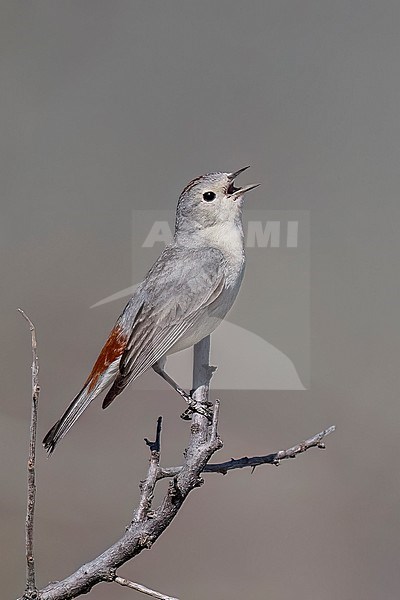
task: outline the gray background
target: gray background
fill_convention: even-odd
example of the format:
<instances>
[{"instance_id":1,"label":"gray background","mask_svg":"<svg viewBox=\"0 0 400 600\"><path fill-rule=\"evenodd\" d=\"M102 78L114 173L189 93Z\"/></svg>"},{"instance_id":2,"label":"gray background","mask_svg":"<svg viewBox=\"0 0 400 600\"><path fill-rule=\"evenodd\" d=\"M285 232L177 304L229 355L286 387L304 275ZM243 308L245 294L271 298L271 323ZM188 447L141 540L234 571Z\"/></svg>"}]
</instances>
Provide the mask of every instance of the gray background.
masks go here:
<instances>
[{"instance_id":1,"label":"gray background","mask_svg":"<svg viewBox=\"0 0 400 600\"><path fill-rule=\"evenodd\" d=\"M399 280L400 4L386 1L177 2L80 1L14 2L1 3L0 37L1 85L1 412L0 433L2 545L1 578L4 597L16 597L24 586L25 467L29 413L30 361L29 331L15 309L21 304L38 326L41 366L40 438L47 431L82 383L124 300L89 311L91 304L125 286L131 271L130 224L131 207L173 209L181 187L191 178L211 169L233 169L252 164L251 179L264 183L251 199L252 208L311 210L311 389L304 392L234 392L222 395L221 433L225 442L220 458L271 451L289 445L334 422L338 427L325 452L316 450L281 467L207 477L206 485L192 494L176 520L152 549L120 570L126 576L183 599L240 598L373 600L399 597L399 449ZM93 405L50 460L39 450L36 546L39 585L63 577L111 543L124 529L138 496L137 485L147 466L147 452L141 438L152 435L157 415L164 414L163 464L178 464L187 436L187 425L177 417L182 405L172 392L154 393L131 389L106 414ZM133 592L104 584L89 595L96 600L133 598ZM261 292L265 281L245 296Z\"/></svg>"}]
</instances>

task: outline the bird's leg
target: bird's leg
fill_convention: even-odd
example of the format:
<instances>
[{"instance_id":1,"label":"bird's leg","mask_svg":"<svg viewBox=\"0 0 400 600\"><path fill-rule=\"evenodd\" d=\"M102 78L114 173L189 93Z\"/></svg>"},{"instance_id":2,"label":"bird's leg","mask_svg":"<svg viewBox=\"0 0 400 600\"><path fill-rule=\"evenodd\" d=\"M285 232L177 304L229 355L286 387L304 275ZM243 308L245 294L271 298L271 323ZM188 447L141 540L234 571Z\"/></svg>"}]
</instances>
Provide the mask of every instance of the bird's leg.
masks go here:
<instances>
[{"instance_id":1,"label":"bird's leg","mask_svg":"<svg viewBox=\"0 0 400 600\"><path fill-rule=\"evenodd\" d=\"M192 398L193 389L188 393L182 388L168 375L164 369L165 359L161 359L152 366L153 370L163 378L188 404L188 408L181 414L181 418L185 420L191 419L191 415L195 412L202 414L211 420L213 415L209 409L202 406ZM209 403L210 407L213 404Z\"/></svg>"},{"instance_id":2,"label":"bird's leg","mask_svg":"<svg viewBox=\"0 0 400 600\"><path fill-rule=\"evenodd\" d=\"M153 370L163 378L180 396L184 398L187 403L191 400L191 396L190 392L188 393L182 388L167 374L162 365L160 360L153 365Z\"/></svg>"}]
</instances>

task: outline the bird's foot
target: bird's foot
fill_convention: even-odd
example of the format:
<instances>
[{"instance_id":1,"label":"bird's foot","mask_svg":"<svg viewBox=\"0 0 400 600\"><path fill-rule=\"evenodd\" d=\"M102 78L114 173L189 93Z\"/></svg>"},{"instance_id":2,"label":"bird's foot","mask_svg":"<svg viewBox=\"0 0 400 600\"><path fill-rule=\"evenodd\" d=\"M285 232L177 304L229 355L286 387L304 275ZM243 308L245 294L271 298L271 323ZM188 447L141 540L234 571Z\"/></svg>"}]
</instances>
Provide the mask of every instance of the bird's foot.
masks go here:
<instances>
[{"instance_id":1,"label":"bird's foot","mask_svg":"<svg viewBox=\"0 0 400 600\"><path fill-rule=\"evenodd\" d=\"M188 405L187 409L180 415L182 419L186 420L190 420L195 412L204 416L211 422L213 418L212 403L208 401L204 403L200 403L196 401L191 397L187 401Z\"/></svg>"},{"instance_id":2,"label":"bird's foot","mask_svg":"<svg viewBox=\"0 0 400 600\"><path fill-rule=\"evenodd\" d=\"M191 420L193 414L197 412L197 413L207 417L207 418L211 423L213 416L213 412L210 407L213 407L212 403L208 401L204 403L200 403L193 399L193 395L195 390L191 389L189 393L177 385L176 390L184 399L188 405L187 409L180 415L183 420Z\"/></svg>"}]
</instances>

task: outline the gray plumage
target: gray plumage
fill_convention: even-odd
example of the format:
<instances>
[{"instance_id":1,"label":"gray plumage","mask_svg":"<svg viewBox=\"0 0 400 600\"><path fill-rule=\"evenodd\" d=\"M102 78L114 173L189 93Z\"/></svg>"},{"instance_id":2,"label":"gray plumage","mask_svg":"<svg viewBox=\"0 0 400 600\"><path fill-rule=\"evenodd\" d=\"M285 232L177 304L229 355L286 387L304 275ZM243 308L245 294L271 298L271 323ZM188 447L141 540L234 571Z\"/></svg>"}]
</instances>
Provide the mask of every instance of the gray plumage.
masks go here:
<instances>
[{"instance_id":1,"label":"gray plumage","mask_svg":"<svg viewBox=\"0 0 400 600\"><path fill-rule=\"evenodd\" d=\"M152 367L170 383L182 395L186 395L165 372L163 368L167 355L190 347L211 333L226 315L235 300L243 278L245 263L244 240L242 222L242 207L244 194L256 185L236 188L233 182L242 169L235 173L211 173L198 178L189 183L180 196L177 208L174 239L163 251L129 301L113 329L83 388L44 439L44 446L51 453L59 440L63 438L91 401L110 385L110 389L103 402L103 409L133 380Z\"/></svg>"}]
</instances>

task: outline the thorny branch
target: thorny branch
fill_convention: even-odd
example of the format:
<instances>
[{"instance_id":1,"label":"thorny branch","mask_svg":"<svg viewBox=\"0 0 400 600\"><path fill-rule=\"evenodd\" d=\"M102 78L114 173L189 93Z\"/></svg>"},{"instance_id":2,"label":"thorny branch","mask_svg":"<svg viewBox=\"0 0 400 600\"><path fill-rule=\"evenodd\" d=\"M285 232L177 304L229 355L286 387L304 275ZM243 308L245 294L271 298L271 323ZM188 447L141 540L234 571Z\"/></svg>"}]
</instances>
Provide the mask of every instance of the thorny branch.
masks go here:
<instances>
[{"instance_id":1,"label":"thorny branch","mask_svg":"<svg viewBox=\"0 0 400 600\"><path fill-rule=\"evenodd\" d=\"M250 467L254 470L258 466L265 464L269 464L278 466L282 460L293 458L311 448L316 447L324 449L325 445L323 441L324 438L335 431L335 426L331 426L310 438L286 450L282 450L267 455L250 457L243 457L239 459L234 459L221 463L208 463L202 471L206 473L219 473L225 475L228 471L241 468ZM176 467L160 468L158 472L158 478L173 477L177 475L183 467L181 465Z\"/></svg>"},{"instance_id":2,"label":"thorny branch","mask_svg":"<svg viewBox=\"0 0 400 600\"><path fill-rule=\"evenodd\" d=\"M200 475L204 472L225 473L230 470L249 466L253 468L262 464L279 464L280 460L294 457L312 447L324 447L323 438L335 430L333 426L302 443L285 450L264 456L237 459L222 463L209 464L212 455L223 446L218 434L219 400L214 401L211 423L208 416L210 404L208 398L210 381L214 368L209 365L210 339L206 338L195 346L193 373L194 403L204 409L193 414L191 423L189 443L184 455L184 462L180 467L160 468L161 436L162 417L158 419L154 443L144 438L150 450L149 468L145 480L140 483L140 500L138 506L134 512L132 521L118 540L100 555L93 560L83 565L73 574L61 581L53 582L43 589L38 591L36 596L25 594L22 600L32 600L36 597L40 600L68 600L89 592L96 584L103 582L113 582L147 594L161 600L177 600L119 576L117 569L145 549L150 548L175 517L189 493L204 482ZM160 506L152 510L152 502L157 481L166 477L171 477L169 488ZM37 395L39 390L36 371L35 388Z\"/></svg>"},{"instance_id":3,"label":"thorny branch","mask_svg":"<svg viewBox=\"0 0 400 600\"><path fill-rule=\"evenodd\" d=\"M35 468L36 450L37 414L37 408L40 390L38 372L39 374L39 367L35 326L23 310L19 308L18 310L29 325L31 334L32 364L31 368L32 374L32 397L30 427L30 436L29 453L27 465L27 505L25 526L26 564L26 586L24 595L24 599L29 600L33 600L37 598L37 591L35 579L34 547L33 540L34 516L36 496Z\"/></svg>"}]
</instances>

